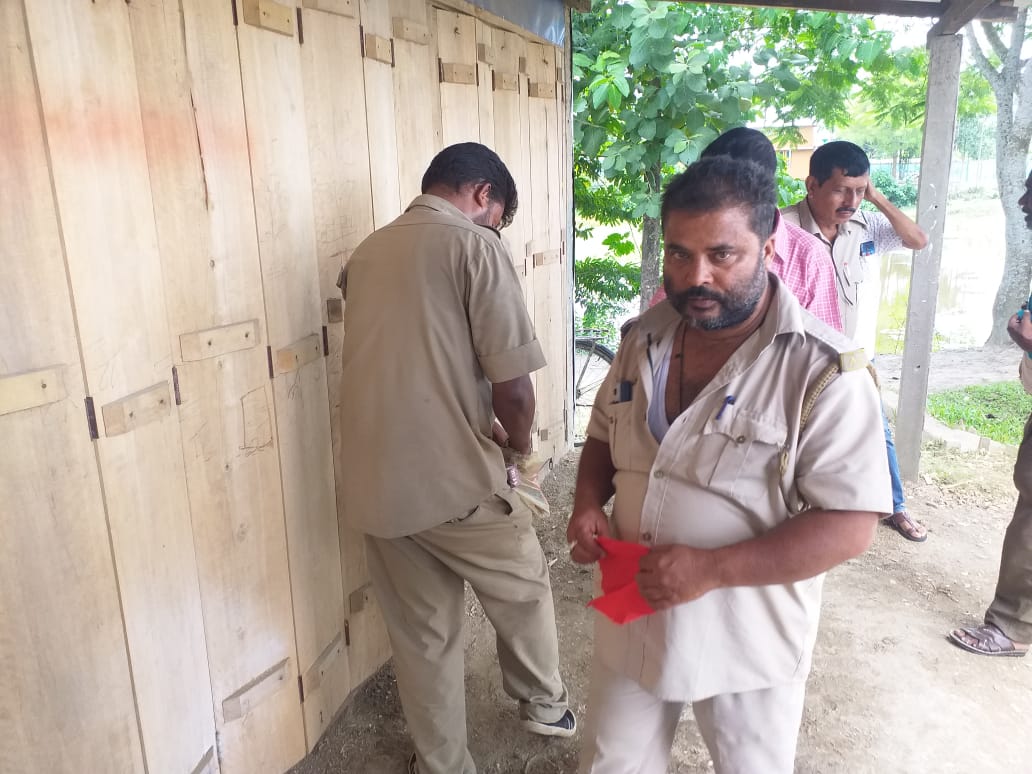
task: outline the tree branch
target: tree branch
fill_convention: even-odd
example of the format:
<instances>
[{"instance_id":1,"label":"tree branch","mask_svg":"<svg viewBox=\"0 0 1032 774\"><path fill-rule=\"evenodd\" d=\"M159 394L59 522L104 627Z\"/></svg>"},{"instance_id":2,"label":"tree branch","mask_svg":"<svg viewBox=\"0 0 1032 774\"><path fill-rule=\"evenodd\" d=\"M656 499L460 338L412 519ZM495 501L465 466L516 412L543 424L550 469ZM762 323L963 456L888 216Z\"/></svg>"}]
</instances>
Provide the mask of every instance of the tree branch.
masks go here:
<instances>
[{"instance_id":1,"label":"tree branch","mask_svg":"<svg viewBox=\"0 0 1032 774\"><path fill-rule=\"evenodd\" d=\"M1005 77L1007 73L1013 73L1015 77L1020 76L1020 57L1025 38L1026 25L1028 12L1027 7L1022 7L1010 29L1011 35L1010 44L1007 56L1003 61Z\"/></svg>"},{"instance_id":2,"label":"tree branch","mask_svg":"<svg viewBox=\"0 0 1032 774\"><path fill-rule=\"evenodd\" d=\"M968 35L968 39L971 44L971 52L977 68L989 83L997 99L998 109L1002 97L1001 92L1003 85L1002 75L992 65L984 51L972 24L968 24L966 28ZM983 30L987 25L983 23Z\"/></svg>"},{"instance_id":3,"label":"tree branch","mask_svg":"<svg viewBox=\"0 0 1032 774\"><path fill-rule=\"evenodd\" d=\"M993 50L1002 62L1006 58L1007 52L1007 48L1002 41L995 27L990 23L986 22L982 22L981 27L986 38Z\"/></svg>"}]
</instances>

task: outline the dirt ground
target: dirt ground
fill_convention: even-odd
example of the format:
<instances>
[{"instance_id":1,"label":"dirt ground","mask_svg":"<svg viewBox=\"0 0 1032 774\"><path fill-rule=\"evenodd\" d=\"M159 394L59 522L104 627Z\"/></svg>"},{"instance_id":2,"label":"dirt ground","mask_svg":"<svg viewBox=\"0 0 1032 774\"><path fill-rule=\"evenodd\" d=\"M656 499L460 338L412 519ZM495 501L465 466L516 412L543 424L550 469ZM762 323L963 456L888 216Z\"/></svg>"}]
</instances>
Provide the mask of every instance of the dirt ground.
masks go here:
<instances>
[{"instance_id":1,"label":"dirt ground","mask_svg":"<svg viewBox=\"0 0 1032 774\"><path fill-rule=\"evenodd\" d=\"M858 774L894 772L921 774L1032 772L1032 659L992 659L968 654L948 644L943 636L953 626L978 622L993 593L1002 539L1015 499L1011 478L1014 450L966 454L929 443L923 453L921 480L907 488L910 511L930 529L929 541L920 545L907 542L883 527L870 551L829 573L821 626L799 742L796 772ZM467 709L471 751L480 771L486 774L558 774L575 771L578 740L547 740L524 733L518 727L515 703L502 692L492 629L471 595L467 631ZM402 772L411 749L389 664L358 692L311 754L291 774L392 774ZM591 597L591 571L571 563L566 552L565 533L577 463L576 451L558 464L545 485L553 513L538 526L541 542L551 565L564 674L575 710L583 719L591 646L591 618L585 604ZM932 389L979 381L977 367L1000 368L1000 378L1014 378L1014 353L972 353L933 360ZM678 733L671 772L703 772L713 768L687 711ZM891 364L879 360L880 369L891 379Z\"/></svg>"}]
</instances>

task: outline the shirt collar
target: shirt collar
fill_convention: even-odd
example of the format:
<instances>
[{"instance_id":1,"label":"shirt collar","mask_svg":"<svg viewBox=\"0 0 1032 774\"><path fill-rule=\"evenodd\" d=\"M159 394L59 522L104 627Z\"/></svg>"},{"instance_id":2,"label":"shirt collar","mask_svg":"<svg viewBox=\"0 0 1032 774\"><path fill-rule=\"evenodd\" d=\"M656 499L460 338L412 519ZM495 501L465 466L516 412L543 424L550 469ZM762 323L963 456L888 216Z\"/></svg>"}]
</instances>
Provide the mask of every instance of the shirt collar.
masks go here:
<instances>
[{"instance_id":1,"label":"shirt collar","mask_svg":"<svg viewBox=\"0 0 1032 774\"><path fill-rule=\"evenodd\" d=\"M814 218L806 197L805 198L797 204L800 226L826 244L830 244ZM858 208L847 222L837 225L838 234L849 233L851 224L855 224L866 230L868 226L868 222L862 210Z\"/></svg>"},{"instance_id":2,"label":"shirt collar","mask_svg":"<svg viewBox=\"0 0 1032 774\"><path fill-rule=\"evenodd\" d=\"M470 220L466 215L453 204L444 198L429 194L421 194L414 199L404 211L408 212L417 207L430 209L468 220Z\"/></svg>"}]
</instances>

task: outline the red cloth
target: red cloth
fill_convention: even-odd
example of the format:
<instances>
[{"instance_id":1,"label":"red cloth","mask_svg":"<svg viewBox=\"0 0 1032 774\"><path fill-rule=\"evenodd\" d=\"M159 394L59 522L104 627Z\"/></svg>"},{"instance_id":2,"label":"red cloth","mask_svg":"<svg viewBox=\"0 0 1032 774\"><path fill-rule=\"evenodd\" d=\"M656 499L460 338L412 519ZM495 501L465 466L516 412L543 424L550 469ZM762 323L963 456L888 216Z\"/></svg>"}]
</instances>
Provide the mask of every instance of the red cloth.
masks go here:
<instances>
[{"instance_id":1,"label":"red cloth","mask_svg":"<svg viewBox=\"0 0 1032 774\"><path fill-rule=\"evenodd\" d=\"M649 552L649 548L640 544L616 540L600 536L596 539L606 554L599 562L602 575L602 585L603 595L589 602L589 605L619 624L623 624L655 611L641 595L635 579L639 569L640 559Z\"/></svg>"}]
</instances>

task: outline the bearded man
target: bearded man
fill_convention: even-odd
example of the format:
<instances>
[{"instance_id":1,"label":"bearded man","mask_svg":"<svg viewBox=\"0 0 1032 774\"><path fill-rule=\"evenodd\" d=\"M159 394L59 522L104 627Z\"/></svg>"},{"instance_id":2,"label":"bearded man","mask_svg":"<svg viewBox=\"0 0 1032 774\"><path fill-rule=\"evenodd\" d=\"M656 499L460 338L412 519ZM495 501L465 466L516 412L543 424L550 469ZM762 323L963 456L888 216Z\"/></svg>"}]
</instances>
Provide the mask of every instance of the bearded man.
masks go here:
<instances>
[{"instance_id":1,"label":"bearded man","mask_svg":"<svg viewBox=\"0 0 1032 774\"><path fill-rule=\"evenodd\" d=\"M592 564L605 556L599 537L638 543L637 592L655 612L622 625L596 614L592 676L580 772L597 774L656 773L666 771L676 727L685 704L690 703L717 774L791 774L818 621L823 573L868 548L880 516L891 509L878 395L862 349L802 309L792 293L766 268L774 253L776 194L773 176L752 162L719 156L700 160L670 182L663 196L664 284L670 303L654 306L633 324L597 397L582 453L568 535L573 561ZM615 493L611 520L602 510Z\"/></svg>"}]
</instances>

